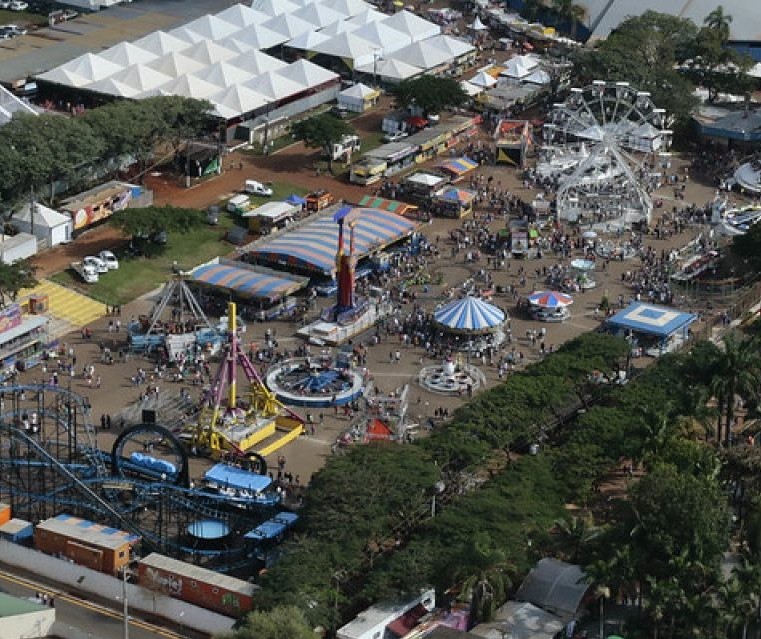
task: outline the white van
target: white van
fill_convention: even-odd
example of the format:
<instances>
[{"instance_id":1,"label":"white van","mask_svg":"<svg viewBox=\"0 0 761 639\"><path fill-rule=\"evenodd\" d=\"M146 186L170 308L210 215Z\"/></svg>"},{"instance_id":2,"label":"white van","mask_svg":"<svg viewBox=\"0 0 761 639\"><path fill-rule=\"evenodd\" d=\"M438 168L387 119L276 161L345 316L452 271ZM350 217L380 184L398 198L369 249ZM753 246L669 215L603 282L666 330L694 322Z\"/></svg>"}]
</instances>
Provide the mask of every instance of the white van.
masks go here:
<instances>
[{"instance_id":1,"label":"white van","mask_svg":"<svg viewBox=\"0 0 761 639\"><path fill-rule=\"evenodd\" d=\"M272 196L273 192L272 188L269 187L256 180L246 180L244 189L245 193L247 193L259 196L268 197Z\"/></svg>"}]
</instances>

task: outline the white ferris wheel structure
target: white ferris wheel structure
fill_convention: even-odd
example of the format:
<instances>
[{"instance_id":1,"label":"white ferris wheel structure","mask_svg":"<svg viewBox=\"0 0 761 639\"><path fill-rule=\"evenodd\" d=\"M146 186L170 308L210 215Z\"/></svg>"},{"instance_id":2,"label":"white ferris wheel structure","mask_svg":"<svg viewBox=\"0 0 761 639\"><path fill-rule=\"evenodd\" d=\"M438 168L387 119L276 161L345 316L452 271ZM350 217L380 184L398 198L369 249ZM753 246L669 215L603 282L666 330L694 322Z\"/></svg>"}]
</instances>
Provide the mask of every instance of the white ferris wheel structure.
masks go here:
<instances>
[{"instance_id":1,"label":"white ferris wheel structure","mask_svg":"<svg viewBox=\"0 0 761 639\"><path fill-rule=\"evenodd\" d=\"M543 160L537 167L538 174L552 177L557 183L557 213L559 219L575 222L603 222L629 226L633 223L649 221L654 206L649 193L657 186L656 157L667 155L673 132L667 128L666 110L656 107L648 92L638 91L625 82L607 82L598 80L583 88L572 88L566 101L554 105L544 126Z\"/></svg>"}]
</instances>

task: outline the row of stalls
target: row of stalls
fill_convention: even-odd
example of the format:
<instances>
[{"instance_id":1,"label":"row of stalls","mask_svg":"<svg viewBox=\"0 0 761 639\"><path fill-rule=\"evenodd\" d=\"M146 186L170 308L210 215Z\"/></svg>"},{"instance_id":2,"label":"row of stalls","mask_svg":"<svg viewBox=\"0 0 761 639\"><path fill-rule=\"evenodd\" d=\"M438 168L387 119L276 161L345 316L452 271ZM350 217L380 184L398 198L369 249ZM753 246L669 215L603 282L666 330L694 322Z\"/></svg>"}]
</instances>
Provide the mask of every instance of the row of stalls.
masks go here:
<instances>
[{"instance_id":1,"label":"row of stalls","mask_svg":"<svg viewBox=\"0 0 761 639\"><path fill-rule=\"evenodd\" d=\"M475 134L477 127L481 122L480 117L454 116L441 124L421 130L400 141L386 144L367 152L361 160L352 165L350 173L350 181L356 184L369 185L447 152L458 142ZM424 119L420 124L425 125Z\"/></svg>"}]
</instances>

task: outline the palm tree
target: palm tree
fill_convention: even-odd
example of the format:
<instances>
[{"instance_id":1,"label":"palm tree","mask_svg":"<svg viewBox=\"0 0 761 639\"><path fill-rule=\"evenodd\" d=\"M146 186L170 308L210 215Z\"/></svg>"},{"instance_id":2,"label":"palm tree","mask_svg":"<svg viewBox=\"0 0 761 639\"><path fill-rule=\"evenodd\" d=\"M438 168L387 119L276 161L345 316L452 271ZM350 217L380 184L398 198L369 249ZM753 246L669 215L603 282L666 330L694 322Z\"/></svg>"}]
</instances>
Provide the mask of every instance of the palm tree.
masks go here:
<instances>
[{"instance_id":1,"label":"palm tree","mask_svg":"<svg viewBox=\"0 0 761 639\"><path fill-rule=\"evenodd\" d=\"M508 589L512 586L513 567L502 550L494 546L489 536L485 534L476 534L465 551L459 568L455 573L455 581L460 583L460 598L470 602L471 619L477 623L491 620L498 606L502 604L506 598Z\"/></svg>"},{"instance_id":2,"label":"palm tree","mask_svg":"<svg viewBox=\"0 0 761 639\"><path fill-rule=\"evenodd\" d=\"M571 563L577 563L579 552L583 546L599 537L602 532L601 528L595 526L592 516L582 517L573 516L569 519L555 519L554 526L561 538L561 548L568 551L568 558Z\"/></svg>"},{"instance_id":3,"label":"palm tree","mask_svg":"<svg viewBox=\"0 0 761 639\"><path fill-rule=\"evenodd\" d=\"M724 443L727 447L731 441L731 431L734 418L735 399L738 395L744 399L749 399L755 396L761 383L761 361L758 354L758 347L754 340L739 340L733 333L729 333L722 338L723 351L717 356L714 368L714 374L710 384L710 389L717 399L720 413L717 431L717 441L721 444L722 428L721 419L723 413L724 421Z\"/></svg>"},{"instance_id":4,"label":"palm tree","mask_svg":"<svg viewBox=\"0 0 761 639\"><path fill-rule=\"evenodd\" d=\"M732 16L724 12L723 6L719 5L707 15L704 21L704 25L710 29L716 31L720 34L722 42L726 42L729 38L730 32L730 25L732 21Z\"/></svg>"}]
</instances>

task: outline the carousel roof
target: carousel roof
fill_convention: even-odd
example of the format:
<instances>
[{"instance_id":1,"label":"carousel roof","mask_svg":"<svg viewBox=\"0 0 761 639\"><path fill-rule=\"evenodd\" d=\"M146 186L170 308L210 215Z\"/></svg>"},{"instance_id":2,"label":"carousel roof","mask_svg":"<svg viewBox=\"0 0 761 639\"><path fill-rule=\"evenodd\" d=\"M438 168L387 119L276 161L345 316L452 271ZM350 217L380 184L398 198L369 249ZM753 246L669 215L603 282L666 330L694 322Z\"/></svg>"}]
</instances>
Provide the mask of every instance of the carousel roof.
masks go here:
<instances>
[{"instance_id":1,"label":"carousel roof","mask_svg":"<svg viewBox=\"0 0 761 639\"><path fill-rule=\"evenodd\" d=\"M434 313L434 318L437 323L452 330L469 331L483 331L498 327L506 320L506 314L501 309L479 298L468 296L447 304Z\"/></svg>"}]
</instances>

